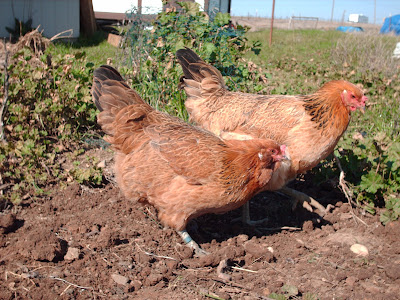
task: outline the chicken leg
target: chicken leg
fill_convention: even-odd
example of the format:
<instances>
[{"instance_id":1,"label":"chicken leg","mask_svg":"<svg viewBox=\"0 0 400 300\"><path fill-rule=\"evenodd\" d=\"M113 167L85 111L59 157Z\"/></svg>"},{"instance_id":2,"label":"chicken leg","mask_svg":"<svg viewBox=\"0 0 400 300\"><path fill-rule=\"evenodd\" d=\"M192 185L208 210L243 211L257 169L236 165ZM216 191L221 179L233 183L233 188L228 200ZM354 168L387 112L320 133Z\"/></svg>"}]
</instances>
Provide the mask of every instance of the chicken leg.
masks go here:
<instances>
[{"instance_id":1,"label":"chicken leg","mask_svg":"<svg viewBox=\"0 0 400 300\"><path fill-rule=\"evenodd\" d=\"M184 229L184 230L177 231L177 232L181 237L184 243L189 247L195 250L196 257L197 256L204 256L209 254L209 253L202 249L191 237L188 232Z\"/></svg>"},{"instance_id":2,"label":"chicken leg","mask_svg":"<svg viewBox=\"0 0 400 300\"><path fill-rule=\"evenodd\" d=\"M326 212L326 208L323 206L317 201L304 193L297 191L286 186L281 189L278 191L294 199L294 203L292 209L294 210L297 206L299 202L301 203L304 208L311 212L314 212L312 207L316 208L319 211L315 212L322 217L324 216Z\"/></svg>"},{"instance_id":3,"label":"chicken leg","mask_svg":"<svg viewBox=\"0 0 400 300\"><path fill-rule=\"evenodd\" d=\"M253 221L250 217L250 213L249 202L246 202L242 207L242 216L233 220L233 222L241 220L243 224L246 224L250 226L254 226L262 224L267 221L268 221L268 218L264 218L259 220Z\"/></svg>"},{"instance_id":4,"label":"chicken leg","mask_svg":"<svg viewBox=\"0 0 400 300\"><path fill-rule=\"evenodd\" d=\"M295 190L285 186L278 191L294 200L294 203L292 209L296 209L297 206L300 202L304 208L311 212L314 212L313 207L317 209L316 213L322 217L326 214L327 209L323 206L317 201L304 193ZM232 221L236 221L241 220L243 224L246 224L250 226L253 226L261 224L267 221L268 218L261 219L256 221L252 221L250 217L249 206L249 202L246 202L242 207L242 214L241 218L237 218Z\"/></svg>"}]
</instances>

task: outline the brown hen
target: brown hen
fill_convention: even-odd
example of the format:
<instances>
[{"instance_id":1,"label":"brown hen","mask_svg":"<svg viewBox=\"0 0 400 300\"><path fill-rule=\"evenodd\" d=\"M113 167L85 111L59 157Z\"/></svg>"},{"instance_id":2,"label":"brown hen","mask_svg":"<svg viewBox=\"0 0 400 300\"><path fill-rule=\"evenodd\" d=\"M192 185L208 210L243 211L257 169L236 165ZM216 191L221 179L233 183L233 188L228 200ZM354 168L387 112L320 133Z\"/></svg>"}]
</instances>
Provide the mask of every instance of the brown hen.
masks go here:
<instances>
[{"instance_id":1,"label":"brown hen","mask_svg":"<svg viewBox=\"0 0 400 300\"><path fill-rule=\"evenodd\" d=\"M298 175L314 167L331 153L348 126L351 112L357 109L364 110L367 99L359 88L349 82L341 80L328 82L313 94L293 96L283 95L262 95L228 91L221 74L216 68L206 63L195 53L189 48L177 50L177 58L182 67L184 75L181 83L187 95L185 104L191 119L198 125L214 133L224 139L240 139L269 138L286 145L291 159L291 166L287 168L281 168L273 175L282 179L264 188L271 190L279 190L295 198L302 203L307 209L312 210L309 204L321 210L320 215L324 213L324 207L307 195L283 186ZM246 222L250 223L248 213Z\"/></svg>"},{"instance_id":2,"label":"brown hen","mask_svg":"<svg viewBox=\"0 0 400 300\"><path fill-rule=\"evenodd\" d=\"M234 140L225 142L211 133L188 124L177 118L155 110L143 101L137 93L128 87L118 72L109 66L102 66L94 71L93 100L100 111L98 121L106 135L105 140L112 144L115 151L115 171L117 183L127 199L154 206L158 211L158 217L162 224L176 229L186 243L199 254L205 253L191 238L185 229L189 220L208 213L223 213L241 206L266 185L285 157L285 146L280 146L272 140L255 139L247 141Z\"/></svg>"}]
</instances>

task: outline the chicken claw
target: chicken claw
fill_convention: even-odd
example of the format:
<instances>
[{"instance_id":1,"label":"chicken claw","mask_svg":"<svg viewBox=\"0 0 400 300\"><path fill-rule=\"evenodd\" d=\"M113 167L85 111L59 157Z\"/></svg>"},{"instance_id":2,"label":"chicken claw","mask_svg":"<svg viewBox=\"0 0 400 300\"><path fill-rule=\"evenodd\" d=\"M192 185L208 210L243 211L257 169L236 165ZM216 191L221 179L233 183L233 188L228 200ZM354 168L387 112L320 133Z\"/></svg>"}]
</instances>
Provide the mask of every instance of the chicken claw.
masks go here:
<instances>
[{"instance_id":1,"label":"chicken claw","mask_svg":"<svg viewBox=\"0 0 400 300\"><path fill-rule=\"evenodd\" d=\"M304 193L295 190L288 187L284 187L278 191L281 192L286 195L292 198L294 198L294 203L292 209L294 210L297 206L299 202L303 205L304 208L311 212L314 212L313 207L317 209L316 213L322 217L326 214L327 210L324 206L323 206L317 201Z\"/></svg>"},{"instance_id":2,"label":"chicken claw","mask_svg":"<svg viewBox=\"0 0 400 300\"><path fill-rule=\"evenodd\" d=\"M194 241L186 230L180 230L182 231L177 231L177 232L181 237L184 243L189 247L195 250L195 255L201 257L199 256L204 256L210 254L204 250Z\"/></svg>"},{"instance_id":3,"label":"chicken claw","mask_svg":"<svg viewBox=\"0 0 400 300\"><path fill-rule=\"evenodd\" d=\"M234 222L241 221L243 224L251 226L254 226L262 224L269 220L268 218L265 218L258 220L255 221L251 220L250 215L249 202L246 202L242 207L242 216L238 218L233 219L232 222Z\"/></svg>"}]
</instances>

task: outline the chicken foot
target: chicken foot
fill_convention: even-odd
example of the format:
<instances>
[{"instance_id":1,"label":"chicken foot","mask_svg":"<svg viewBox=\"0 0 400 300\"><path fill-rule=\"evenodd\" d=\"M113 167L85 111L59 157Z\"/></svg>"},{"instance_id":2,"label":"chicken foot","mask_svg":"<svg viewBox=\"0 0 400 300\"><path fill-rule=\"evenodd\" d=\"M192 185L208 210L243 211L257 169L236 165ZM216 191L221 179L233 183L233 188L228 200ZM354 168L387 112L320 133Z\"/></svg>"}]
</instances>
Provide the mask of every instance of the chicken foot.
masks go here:
<instances>
[{"instance_id":1,"label":"chicken foot","mask_svg":"<svg viewBox=\"0 0 400 300\"><path fill-rule=\"evenodd\" d=\"M181 237L184 243L189 247L195 250L196 257L197 256L201 256L208 255L209 253L202 249L191 237L188 232L184 229L184 230L177 231L177 232Z\"/></svg>"},{"instance_id":2,"label":"chicken foot","mask_svg":"<svg viewBox=\"0 0 400 300\"><path fill-rule=\"evenodd\" d=\"M278 191L294 199L294 203L292 208L293 210L297 207L298 203L301 203L304 208L311 212L315 212L312 207L316 208L318 210L316 213L322 217L326 214L327 210L324 206L323 206L317 201L304 193L297 191L286 186L281 189Z\"/></svg>"},{"instance_id":3,"label":"chicken foot","mask_svg":"<svg viewBox=\"0 0 400 300\"><path fill-rule=\"evenodd\" d=\"M262 224L270 219L266 218L265 218L258 220L255 221L251 220L250 215L249 202L246 202L242 207L242 213L241 217L235 218L231 221L232 223L240 221L244 224L250 226L254 226Z\"/></svg>"}]
</instances>

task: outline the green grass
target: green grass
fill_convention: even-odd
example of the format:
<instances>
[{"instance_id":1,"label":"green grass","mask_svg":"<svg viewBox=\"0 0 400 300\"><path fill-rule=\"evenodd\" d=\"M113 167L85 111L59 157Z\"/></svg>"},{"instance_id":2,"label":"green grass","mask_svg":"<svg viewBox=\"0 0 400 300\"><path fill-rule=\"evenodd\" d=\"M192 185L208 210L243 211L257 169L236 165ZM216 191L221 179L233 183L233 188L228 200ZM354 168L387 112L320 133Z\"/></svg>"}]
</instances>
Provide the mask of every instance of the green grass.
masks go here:
<instances>
[{"instance_id":1,"label":"green grass","mask_svg":"<svg viewBox=\"0 0 400 300\"><path fill-rule=\"evenodd\" d=\"M307 61L312 58L322 61L327 58L327 54L332 47L337 39L344 33L336 31L304 30L289 30L275 29L273 32L273 38L271 48L268 43L269 39L269 30L254 32L249 32L247 35L250 41L257 40L264 41L261 52L259 56L253 55L248 55L257 63L267 63L280 60L286 56L294 58L299 61Z\"/></svg>"},{"instance_id":2,"label":"green grass","mask_svg":"<svg viewBox=\"0 0 400 300\"><path fill-rule=\"evenodd\" d=\"M114 63L120 63L122 56L122 50L113 46L107 42L106 33L98 31L94 35L89 38L79 38L78 41L72 43L70 42L57 42L51 45L47 51L47 52L54 56L63 56L69 54L69 55L84 52L86 57L86 61L93 63L96 67L107 63L107 59L111 58Z\"/></svg>"}]
</instances>

